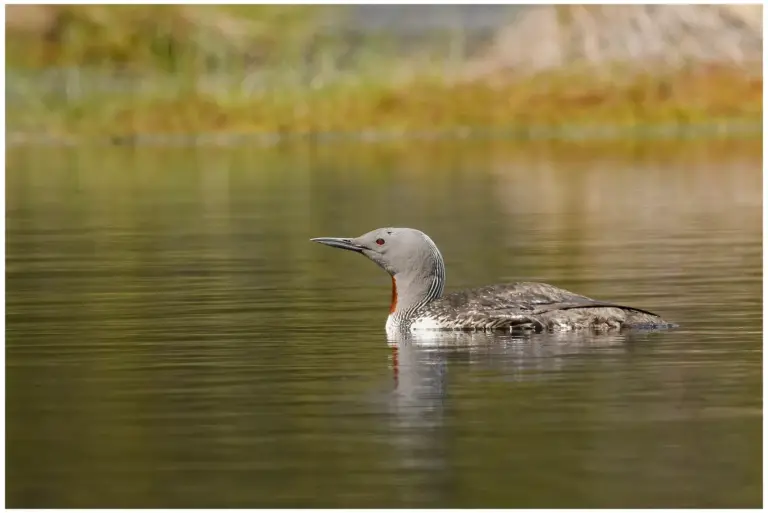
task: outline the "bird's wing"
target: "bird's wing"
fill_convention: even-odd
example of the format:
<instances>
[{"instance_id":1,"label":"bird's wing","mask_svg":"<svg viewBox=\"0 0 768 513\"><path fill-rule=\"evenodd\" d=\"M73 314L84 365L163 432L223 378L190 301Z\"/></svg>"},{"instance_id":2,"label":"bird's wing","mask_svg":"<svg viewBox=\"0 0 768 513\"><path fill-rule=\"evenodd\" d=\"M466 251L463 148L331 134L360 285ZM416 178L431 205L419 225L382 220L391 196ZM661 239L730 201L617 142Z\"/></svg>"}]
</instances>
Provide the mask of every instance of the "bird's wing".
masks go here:
<instances>
[{"instance_id":1,"label":"bird's wing","mask_svg":"<svg viewBox=\"0 0 768 513\"><path fill-rule=\"evenodd\" d=\"M460 291L448 294L437 301L445 307L456 311L467 310L521 309L530 311L538 307L560 303L572 303L591 302L591 299L554 286L542 283L524 282L494 285Z\"/></svg>"},{"instance_id":2,"label":"bird's wing","mask_svg":"<svg viewBox=\"0 0 768 513\"><path fill-rule=\"evenodd\" d=\"M543 305L539 308L535 309L532 313L537 314L541 314L557 310L567 310L581 308L615 308L623 310L637 312L655 316L659 315L643 309L618 304L594 300L584 301L553 302L553 303Z\"/></svg>"},{"instance_id":3,"label":"bird's wing","mask_svg":"<svg viewBox=\"0 0 768 513\"><path fill-rule=\"evenodd\" d=\"M511 284L495 285L452 293L430 304L424 313L458 329L465 327L470 328L493 329L519 328L544 329L542 315L555 311L562 310L599 308L614 308L657 316L656 314L637 308L592 299L543 283L520 282Z\"/></svg>"}]
</instances>

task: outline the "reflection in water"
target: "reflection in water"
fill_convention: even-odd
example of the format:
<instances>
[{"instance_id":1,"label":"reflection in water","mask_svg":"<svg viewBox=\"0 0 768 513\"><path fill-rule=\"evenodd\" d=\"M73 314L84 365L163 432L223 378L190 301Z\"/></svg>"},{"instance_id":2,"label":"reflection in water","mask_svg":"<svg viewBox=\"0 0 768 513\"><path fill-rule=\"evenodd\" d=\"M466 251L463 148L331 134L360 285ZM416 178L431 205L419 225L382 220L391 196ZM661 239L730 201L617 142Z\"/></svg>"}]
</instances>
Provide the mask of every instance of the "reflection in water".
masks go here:
<instances>
[{"instance_id":1,"label":"reflection in water","mask_svg":"<svg viewBox=\"0 0 768 513\"><path fill-rule=\"evenodd\" d=\"M597 350L628 351L633 343L648 341L654 334L649 332L631 331L609 333L575 332L502 334L447 332L430 332L389 334L387 341L392 350L391 365L395 386L389 397L389 412L392 434L391 441L401 470L418 471L425 478L416 482L411 481L404 483L399 491L403 500L417 503L429 501L445 504L450 497L451 479L455 479L450 461L451 437L450 418L450 367L473 368L472 374L485 373L487 377L474 380L507 381L545 380L556 377L571 357Z\"/></svg>"},{"instance_id":2,"label":"reflection in water","mask_svg":"<svg viewBox=\"0 0 768 513\"><path fill-rule=\"evenodd\" d=\"M7 501L17 507L554 507L756 506L761 498L762 359L761 144L748 142L676 144L670 155L655 149L613 152L577 144L559 148L481 141L380 145L320 145L296 148L16 148L7 153L6 287ZM383 343L390 282L363 257L320 251L307 239L320 233L356 233L387 225L413 226L431 234L447 261L447 291L505 281L543 281L593 297L649 308L682 325L676 332L601 336L570 333L505 336L451 334Z\"/></svg>"},{"instance_id":3,"label":"reflection in water","mask_svg":"<svg viewBox=\"0 0 768 513\"><path fill-rule=\"evenodd\" d=\"M453 505L451 484L457 479L450 460L456 440L457 417L452 405L460 404L450 392L453 385L460 393L466 383L450 381L451 373L472 377L473 382L515 382L517 387L533 381L562 380L569 372L568 365L579 368L593 360L601 361L628 358L627 363L635 377L612 373L609 366L591 387L593 404L584 404L584 419L595 425L586 440L562 450L577 458L583 475L609 474L616 485L605 489L598 485L580 491L600 504L625 505L629 482L652 483L681 476L693 476L699 468L717 468L730 458L706 456L707 448L696 434L688 443L682 443L687 429L701 434L696 419L709 419L712 429L763 416L759 408L724 408L707 406L710 401L685 388L686 370L670 368L663 360L653 376L646 367L645 358L654 345L669 333L635 330L619 333L565 332L505 335L478 333L433 332L390 337L394 386L389 406L394 435L390 440L403 468L426 471L426 480L403 484L403 497L411 501L430 500L436 504ZM654 401L640 406L618 399L636 389L645 390L655 378L667 388ZM749 438L737 438L726 428L718 445L728 446L734 457L751 451ZM657 485L653 495L635 499L634 504L654 504L662 500L678 504L677 487L666 489ZM684 486L689 494L707 494L707 481L688 481ZM556 433L566 429L555 415ZM630 441L625 437L634 430L638 434ZM524 425L527 420L520 418L513 421ZM542 424L544 431L553 427Z\"/></svg>"},{"instance_id":4,"label":"reflection in water","mask_svg":"<svg viewBox=\"0 0 768 513\"><path fill-rule=\"evenodd\" d=\"M422 348L406 340L390 341L392 352L391 358L395 389L391 392L388 410L391 435L390 440L401 472L414 473L423 477L417 481L405 483L398 492L405 503L416 503L440 501L450 476L451 466L447 452L450 445L445 420L448 362L446 353Z\"/></svg>"},{"instance_id":5,"label":"reflection in water","mask_svg":"<svg viewBox=\"0 0 768 513\"><path fill-rule=\"evenodd\" d=\"M415 365L425 361L444 362L450 357L458 362L465 362L484 369L498 371L506 379L516 381L547 378L547 372L561 371L568 357L582 354L587 351L601 349L625 350L629 344L651 339L655 332L650 331L630 330L619 332L603 333L586 331L563 331L548 333L528 333L502 334L478 332L474 333L440 331L403 334L387 339L394 352L393 361L396 385L402 378L403 370L398 371L397 361L403 362L403 354L408 354L408 362ZM416 378L417 382L425 386L429 383L443 385L445 380L428 380Z\"/></svg>"}]
</instances>

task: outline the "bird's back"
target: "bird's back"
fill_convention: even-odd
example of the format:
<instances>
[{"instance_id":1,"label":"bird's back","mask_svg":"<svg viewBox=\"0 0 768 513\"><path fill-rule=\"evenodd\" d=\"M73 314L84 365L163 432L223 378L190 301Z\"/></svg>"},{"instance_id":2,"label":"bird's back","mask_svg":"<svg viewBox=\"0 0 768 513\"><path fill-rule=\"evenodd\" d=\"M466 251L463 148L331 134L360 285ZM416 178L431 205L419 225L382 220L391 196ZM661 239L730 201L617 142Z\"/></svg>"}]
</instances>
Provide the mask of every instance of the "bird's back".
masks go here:
<instances>
[{"instance_id":1,"label":"bird's back","mask_svg":"<svg viewBox=\"0 0 768 513\"><path fill-rule=\"evenodd\" d=\"M450 293L430 303L416 313L411 329L498 330L532 329L537 331L548 330L567 330L589 328L602 330L629 327L661 328L673 326L655 314L636 308L595 300L545 283L520 282L507 284L493 285Z\"/></svg>"}]
</instances>

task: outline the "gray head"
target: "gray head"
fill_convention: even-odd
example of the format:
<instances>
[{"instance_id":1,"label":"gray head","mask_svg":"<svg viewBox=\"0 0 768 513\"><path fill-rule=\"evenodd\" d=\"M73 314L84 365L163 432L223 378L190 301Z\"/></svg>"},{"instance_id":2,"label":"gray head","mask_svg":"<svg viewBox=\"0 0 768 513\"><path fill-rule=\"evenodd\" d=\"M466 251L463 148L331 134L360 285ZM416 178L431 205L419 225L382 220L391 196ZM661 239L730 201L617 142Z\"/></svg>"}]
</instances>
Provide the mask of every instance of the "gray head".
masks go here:
<instances>
[{"instance_id":1,"label":"gray head","mask_svg":"<svg viewBox=\"0 0 768 513\"><path fill-rule=\"evenodd\" d=\"M440 256L435 245L429 237L419 230L408 228L379 228L355 238L341 238L323 237L310 240L333 247L361 253L376 263L391 275L408 274L421 271L425 267L433 267L435 258Z\"/></svg>"},{"instance_id":2,"label":"gray head","mask_svg":"<svg viewBox=\"0 0 768 513\"><path fill-rule=\"evenodd\" d=\"M418 303L424 299L429 300L434 299L442 294L445 277L445 271L442 256L433 241L421 231L409 228L379 228L355 238L341 238L323 237L310 240L333 247L361 253L373 261L390 274L396 281L396 287L402 297L401 306Z\"/></svg>"}]
</instances>

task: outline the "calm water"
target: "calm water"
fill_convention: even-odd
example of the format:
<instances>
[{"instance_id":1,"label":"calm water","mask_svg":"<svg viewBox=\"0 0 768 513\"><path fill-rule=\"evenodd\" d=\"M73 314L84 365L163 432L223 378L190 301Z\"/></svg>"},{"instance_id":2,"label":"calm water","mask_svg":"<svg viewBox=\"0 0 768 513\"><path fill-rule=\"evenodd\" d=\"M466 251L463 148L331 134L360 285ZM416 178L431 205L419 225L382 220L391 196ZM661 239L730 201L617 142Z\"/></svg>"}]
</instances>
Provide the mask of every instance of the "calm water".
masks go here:
<instances>
[{"instance_id":1,"label":"calm water","mask_svg":"<svg viewBox=\"0 0 768 513\"><path fill-rule=\"evenodd\" d=\"M706 142L625 149L504 145L499 142L431 143L403 146L336 144L311 148L15 148L7 153L6 287L7 499L9 507L548 507L760 506L762 493L761 142ZM626 335L450 336L430 341L387 340L385 330L390 278L363 257L309 243L313 236L353 236L386 225L413 226L428 232L442 250L448 270L448 289L521 279L546 281L585 294L648 308L682 325L675 332Z\"/></svg>"}]
</instances>

